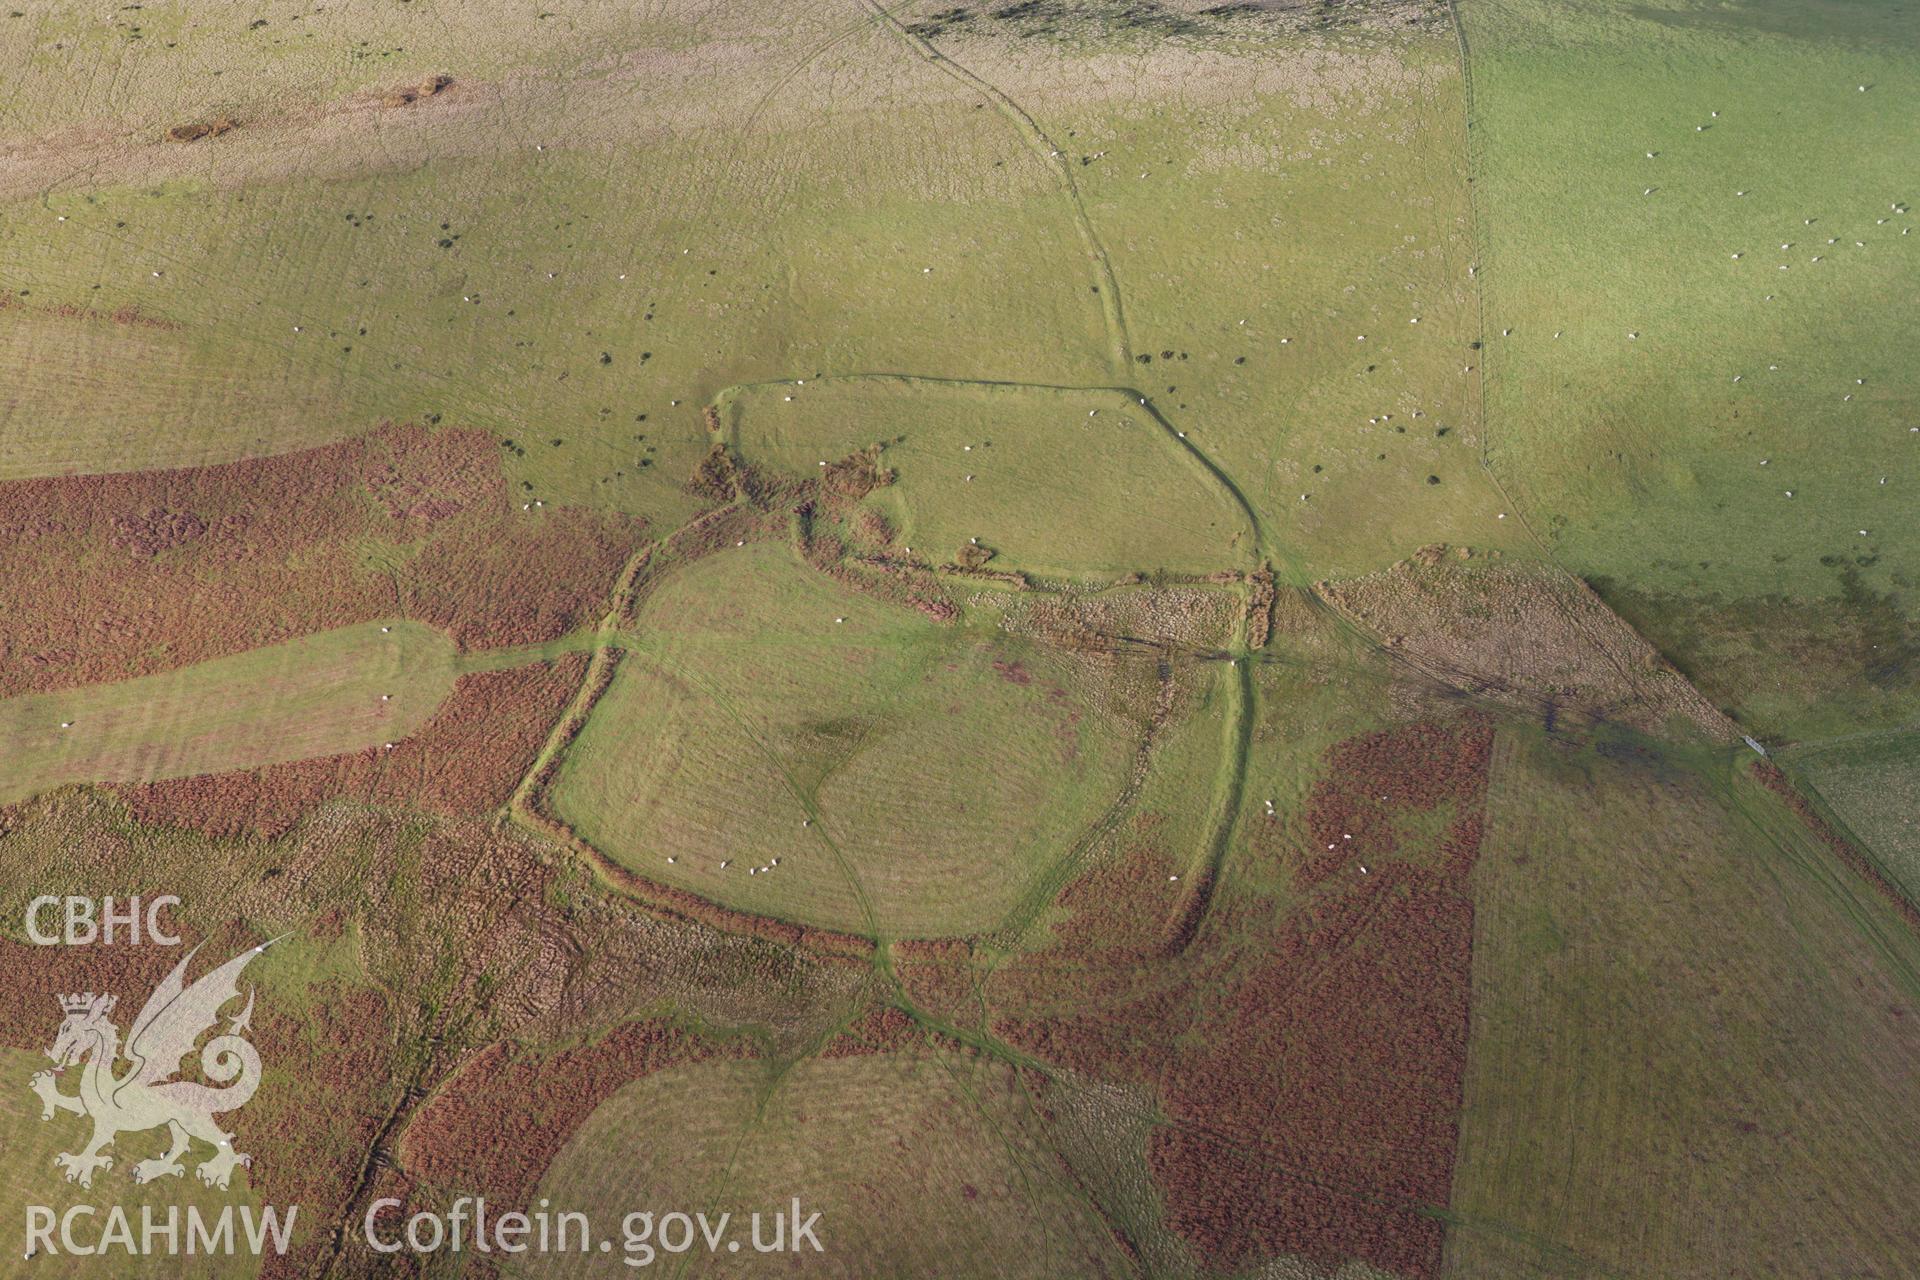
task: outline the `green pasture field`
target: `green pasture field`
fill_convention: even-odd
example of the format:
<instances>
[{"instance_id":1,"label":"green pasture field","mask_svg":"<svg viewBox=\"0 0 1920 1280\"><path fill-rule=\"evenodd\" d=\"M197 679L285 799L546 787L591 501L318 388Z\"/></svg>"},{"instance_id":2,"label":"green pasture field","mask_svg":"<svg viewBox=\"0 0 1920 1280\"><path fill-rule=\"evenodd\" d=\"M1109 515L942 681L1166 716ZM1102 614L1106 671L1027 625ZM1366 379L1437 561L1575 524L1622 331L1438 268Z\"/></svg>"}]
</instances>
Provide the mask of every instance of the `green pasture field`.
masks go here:
<instances>
[{"instance_id":1,"label":"green pasture field","mask_svg":"<svg viewBox=\"0 0 1920 1280\"><path fill-rule=\"evenodd\" d=\"M902 544L923 560L950 562L975 540L995 551L994 565L1063 578L1164 570L1199 573L1254 565L1254 532L1244 511L1195 449L1128 392L877 378L828 379L756 385L722 397L722 431L742 459L801 476L874 444L883 444L879 465L898 471L898 479L865 500L890 518Z\"/></svg>"},{"instance_id":2,"label":"green pasture field","mask_svg":"<svg viewBox=\"0 0 1920 1280\"><path fill-rule=\"evenodd\" d=\"M1920 524L1910 518L1920 461L1908 337L1920 324L1920 234L1912 234L1920 144L1908 104L1920 87L1920 18L1896 7L1865 4L1729 8L1701 3L1556 5L1527 0L1475 0L1462 6L1472 80L1475 191L1485 298L1491 462L1567 568L1588 577L1716 700L1763 734L1822 736L1911 717L1915 610L1905 568L1920 554Z\"/></svg>"},{"instance_id":3,"label":"green pasture field","mask_svg":"<svg viewBox=\"0 0 1920 1280\"><path fill-rule=\"evenodd\" d=\"M0 219L19 309L128 309L175 326L170 340L218 359L178 361L146 385L101 389L113 414L182 425L178 439L151 431L118 441L92 426L98 397L70 404L43 392L15 413L1 442L17 473L126 467L298 447L395 418L484 426L513 444L508 468L525 495L637 511L670 527L695 509L680 488L707 444L700 407L734 382L835 371L900 370L938 376L1081 382L1103 368L1100 300L1086 296L1074 226L1045 166L1004 122L858 11L825 14L797 9L785 22L764 13L711 14L621 67L591 66L595 37L580 34L564 67L493 81L498 41L479 34L475 57L425 59L439 39L391 61L395 83L446 71L456 82L437 97L391 110L319 74L267 98L227 98L240 127L190 145L159 142L161 123L102 122L111 143L38 141ZM65 364L80 372L114 363L119 334L62 340ZM123 55L133 77L167 54L143 42ZM83 187L67 177L83 157L93 179ZM624 20L598 11L577 19L595 27ZM772 84L745 66L785 67Z\"/></svg>"},{"instance_id":4,"label":"green pasture field","mask_svg":"<svg viewBox=\"0 0 1920 1280\"><path fill-rule=\"evenodd\" d=\"M334 382L290 372L272 382L251 375L243 364L236 368L218 344L198 342L193 331L117 321L105 316L67 316L9 306L0 310L0 362L9 371L6 389L0 396L0 480L200 465L283 451L289 439L312 445L357 432L366 424L344 411Z\"/></svg>"},{"instance_id":5,"label":"green pasture field","mask_svg":"<svg viewBox=\"0 0 1920 1280\"><path fill-rule=\"evenodd\" d=\"M1139 679L995 630L990 618L950 627L850 590L810 570L789 548L758 544L705 558L665 579L648 597L618 675L566 759L554 794L558 812L586 839L647 876L758 913L891 938L964 933L994 924L1121 790L1152 692L1120 682Z\"/></svg>"},{"instance_id":6,"label":"green pasture field","mask_svg":"<svg viewBox=\"0 0 1920 1280\"><path fill-rule=\"evenodd\" d=\"M1888 4L1491 0L1300 7L1133 0L397 5L148 3L19 6L0 38L0 484L278 455L409 420L492 432L516 499L639 514L656 546L607 589L606 621L546 644L468 654L419 623L371 622L131 681L0 701L0 807L1 935L38 892L178 892L192 927L293 931L257 975L283 1041L252 1122L280 1136L261 1173L378 1169L369 1138L476 1045L578 1043L644 1008L751 1039L765 1056L669 1069L624 1085L572 1137L537 1192L611 1230L629 1209L818 1210L832 1275L1198 1276L1149 1151L1175 1095L1023 1061L1008 1040L1117 1062L1168 1026L1214 1035L1245 974L1277 972L1311 794L1330 746L1381 727L1491 705L1495 682L1424 680L1396 635L1363 636L1303 587L1377 572L1435 543L1573 572L1784 763L1907 889L1920 894L1916 736L1920 275L1920 15ZM1920 1175L1920 940L1746 769L1755 756L1500 713L1474 895L1470 1038L1440 1275L1462 1279L1906 1275ZM618 669L575 737L551 735L541 796L582 841L645 878L744 913L895 940L973 938L963 957L881 947L870 970L627 902L544 832L343 804L278 841L143 828L115 796L86 789L368 750L421 730L461 675L589 649ZM869 445L897 478L862 498L919 562L947 566L978 541L1033 583L942 572L951 621L886 600L890 580L765 540L682 558L672 536L716 499L687 484L717 438L747 464L800 478ZM82 1125L38 1122L30 1053L0 1050L0 1217L74 1196L49 1165ZM896 989L939 1009L954 970L984 993L977 1019L900 1051L831 1060L812 1053L849 1008ZM1110 937L1063 939L1063 888L1114 864L1145 875ZM1266 1257L1233 1278L1378 1277L1355 1261ZM330 1001L375 984L394 1028L354 1027L329 1022ZM765 1269L747 1252L655 1264L682 1277ZM142 1194L107 1174L118 1202L228 1202L183 1182ZM1277 573L1273 636L1252 650L1244 610ZM520 1259L514 1275L605 1273L599 1256ZM1453 803L1407 818L1408 856L1459 813ZM220 136L169 143L169 126L219 118ZM215 1275L196 1258L138 1274ZM1445 602L1470 629L1486 600Z\"/></svg>"},{"instance_id":7,"label":"green pasture field","mask_svg":"<svg viewBox=\"0 0 1920 1280\"><path fill-rule=\"evenodd\" d=\"M270 764L361 750L405 737L423 725L449 693L456 673L455 646L444 633L419 623L365 623L133 680L0 701L0 751L9 762L0 797L8 802L74 782L142 782Z\"/></svg>"},{"instance_id":8,"label":"green pasture field","mask_svg":"<svg viewBox=\"0 0 1920 1280\"><path fill-rule=\"evenodd\" d=\"M780 1069L764 1063L712 1063L666 1070L628 1085L598 1108L557 1158L538 1192L555 1206L585 1211L604 1233L635 1207L732 1214L740 1251L666 1259L687 1276L748 1275L765 1269L889 1275L986 1275L1042 1278L1127 1272L1110 1230L1050 1148L1036 1105L1009 1067L933 1049L831 1060L808 1059ZM805 1214L819 1211L820 1256L807 1250L784 1266L752 1251L750 1214L787 1209L797 1193ZM529 1260L524 1274L542 1277L598 1275L606 1260L577 1254Z\"/></svg>"},{"instance_id":9,"label":"green pasture field","mask_svg":"<svg viewBox=\"0 0 1920 1280\"><path fill-rule=\"evenodd\" d=\"M1256 511L1277 561L1301 580L1370 572L1431 541L1514 548L1527 545L1512 511L1480 469L1478 338L1464 164L1464 107L1452 36L1440 22L1328 41L1283 35L1235 45L1180 41L1129 49L963 36L938 43L943 53L1006 89L1065 152L1088 218L1099 230L1124 300L1133 385L1230 478Z\"/></svg>"},{"instance_id":10,"label":"green pasture field","mask_svg":"<svg viewBox=\"0 0 1920 1280\"><path fill-rule=\"evenodd\" d=\"M42 382L13 410L0 441L14 474L161 465L291 449L406 417L482 426L513 442L508 467L527 495L635 510L670 525L693 510L679 488L704 444L699 408L725 386L773 379L880 373L1138 390L1251 503L1283 559L1305 574L1368 571L1431 539L1486 545L1520 539L1480 469L1465 198L1455 178L1463 146L1460 81L1438 24L1317 47L1298 33L1184 43L1007 41L955 33L933 58L915 37L866 13L829 14L797 6L644 20L596 12L472 33L469 55L445 32L402 40L328 60L335 23L303 14L298 38L191 29L172 51L143 39L117 53L129 89L92 100L103 139L35 138L0 220L21 308L137 309L193 354L134 389L113 378L71 405ZM231 133L185 145L157 141L194 98L174 77L221 48L240 65L203 100L240 121ZM101 384L132 340L71 320L89 336L9 339L58 353L43 380ZM405 108L381 108L376 88L452 73L451 89ZM596 39L640 41L644 66L594 66ZM713 71L737 59L785 68L774 81ZM488 78L511 49L534 69L507 82ZM1180 80L1203 98L1170 108L1154 87ZM115 437L101 417L179 426ZM27 60L44 76L62 57L38 46ZM255 46L282 88L264 97Z\"/></svg>"},{"instance_id":11,"label":"green pasture field","mask_svg":"<svg viewBox=\"0 0 1920 1280\"><path fill-rule=\"evenodd\" d=\"M1899 1272L1911 1255L1909 1192L1920 1176L1920 1121L1909 1102L1920 1025L1889 1010L1911 1006L1920 987L1920 943L1772 797L1748 781L1729 786L1715 761L1625 750L1573 749L1527 729L1502 729L1490 784L1487 835L1475 876L1474 1014L1452 1201L1448 1275L1717 1277L1748 1269L1786 1278Z\"/></svg>"},{"instance_id":12,"label":"green pasture field","mask_svg":"<svg viewBox=\"0 0 1920 1280\"><path fill-rule=\"evenodd\" d=\"M1800 776L1806 779L1854 836L1858 837L1910 898L1920 897L1920 733L1906 732L1821 745L1787 756Z\"/></svg>"}]
</instances>

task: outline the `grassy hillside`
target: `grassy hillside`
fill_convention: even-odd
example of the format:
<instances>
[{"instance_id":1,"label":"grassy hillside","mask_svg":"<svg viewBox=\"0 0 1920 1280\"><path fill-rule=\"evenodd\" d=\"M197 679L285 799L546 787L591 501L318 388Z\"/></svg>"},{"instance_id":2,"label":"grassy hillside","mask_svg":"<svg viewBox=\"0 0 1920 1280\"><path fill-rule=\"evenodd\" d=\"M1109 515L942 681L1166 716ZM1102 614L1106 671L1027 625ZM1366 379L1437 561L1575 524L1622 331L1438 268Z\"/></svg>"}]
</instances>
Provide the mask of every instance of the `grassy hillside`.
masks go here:
<instances>
[{"instance_id":1,"label":"grassy hillside","mask_svg":"<svg viewBox=\"0 0 1920 1280\"><path fill-rule=\"evenodd\" d=\"M1628 745L1581 751L1519 733L1502 736L1489 796L1488 839L1476 879L1474 1026L1452 1211L1470 1229L1449 1235L1448 1274L1721 1276L1745 1270L1783 1277L1898 1273L1917 1244L1906 1194L1919 1172L1910 1072L1920 1028L1909 1013L1920 987L1920 940L1810 842L1803 828L1749 783L1728 787L1707 765Z\"/></svg>"},{"instance_id":2,"label":"grassy hillside","mask_svg":"<svg viewBox=\"0 0 1920 1280\"><path fill-rule=\"evenodd\" d=\"M784 547L752 546L705 559L656 587L635 625L644 641L632 651L566 762L557 793L558 811L588 839L651 878L768 915L884 936L965 933L995 923L1120 792L1140 730L1127 688L1088 663L997 632L991 623L942 627L905 608L883 604L812 574Z\"/></svg>"},{"instance_id":3,"label":"grassy hillside","mask_svg":"<svg viewBox=\"0 0 1920 1280\"><path fill-rule=\"evenodd\" d=\"M38 396L13 412L3 443L21 454L16 469L155 465L193 451L210 457L282 451L396 419L436 416L516 440L514 482L547 501L582 501L675 521L691 511L678 486L705 445L698 406L729 383L831 370L900 369L938 375L1081 381L1101 367L1098 300L1084 297L1074 231L1040 159L990 113L860 14L793 9L703 12L649 26L608 10L510 20L506 31L408 41L411 17L392 14L394 54L379 69L333 24L303 25L295 39L316 50L249 95L235 75L232 131L185 145L161 140L185 94L173 77L216 48L243 64L283 37L274 28L199 30L188 51L141 38L116 52L128 78L170 82L171 89L128 95L156 116L137 122L99 103L95 136L40 135L28 144L0 225L22 308L137 311L218 360L180 361L129 405L124 385L105 390L114 411L200 438L188 447L146 430L146 457L104 438L89 457L72 447L98 434L86 404ZM102 55L91 45L34 46L33 61L86 66ZM112 337L84 339L68 358L80 374L115 359ZM444 92L395 106L391 94L437 72L454 76ZM600 62L604 40L633 40L628 58ZM301 414L248 412L257 401L314 406ZM529 42L547 46L530 64L510 51ZM90 168L84 186L67 178L77 159ZM780 67L770 84L742 68ZM67 437L57 460L40 440Z\"/></svg>"},{"instance_id":4,"label":"grassy hillside","mask_svg":"<svg viewBox=\"0 0 1920 1280\"><path fill-rule=\"evenodd\" d=\"M1915 609L1907 570L1920 552L1911 507L1920 451L1904 338L1920 321L1920 238L1912 234L1920 149L1904 104L1920 89L1920 20L1888 6L1538 5L1517 0L1462 5L1473 91L1475 200L1484 269L1490 458L1564 565L1586 576L1721 702L1763 735L1820 736L1913 716Z\"/></svg>"},{"instance_id":5,"label":"grassy hillside","mask_svg":"<svg viewBox=\"0 0 1920 1280\"><path fill-rule=\"evenodd\" d=\"M562 1153L540 1188L541 1195L610 1220L641 1202L733 1214L739 1239L750 1240L750 1214L786 1208L799 1188L805 1213L820 1212L821 1256L806 1252L791 1270L853 1257L897 1275L962 1270L969 1274L1041 1277L1111 1273L1127 1267L1110 1233L1049 1149L1035 1105L1016 1073L1000 1065L946 1052L906 1052L804 1062L777 1074L763 1064L713 1064L664 1072L628 1087L600 1106ZM689 1254L683 1269L687 1275L746 1275L771 1264L744 1244L739 1254ZM550 1257L527 1269L536 1276L588 1276L604 1265L599 1259Z\"/></svg>"},{"instance_id":6,"label":"grassy hillside","mask_svg":"<svg viewBox=\"0 0 1920 1280\"><path fill-rule=\"evenodd\" d=\"M143 782L376 748L406 737L427 721L453 686L455 649L444 633L418 624L398 622L347 628L157 675L56 693L0 700L0 741L11 764L0 800L16 800L70 782Z\"/></svg>"},{"instance_id":7,"label":"grassy hillside","mask_svg":"<svg viewBox=\"0 0 1920 1280\"><path fill-rule=\"evenodd\" d=\"M1176 0L792 0L149 4L39 6L0 17L0 1071L23 1077L63 990L150 991L172 960L159 949L30 947L18 925L36 895L167 893L206 954L284 937L260 971L262 1089L239 1123L260 1159L239 1196L303 1204L299 1252L260 1277L584 1275L612 1258L376 1258L355 1229L375 1198L592 1212L819 1210L827 1274L1171 1280L1896 1277L1911 1271L1920 1144L1916 793L1920 262L1919 17L1856 0L1371 0L1303 5ZM43 1196L53 1133L1 1082L0 1200ZM666 1259L674 1275L760 1271L756 1254Z\"/></svg>"}]
</instances>

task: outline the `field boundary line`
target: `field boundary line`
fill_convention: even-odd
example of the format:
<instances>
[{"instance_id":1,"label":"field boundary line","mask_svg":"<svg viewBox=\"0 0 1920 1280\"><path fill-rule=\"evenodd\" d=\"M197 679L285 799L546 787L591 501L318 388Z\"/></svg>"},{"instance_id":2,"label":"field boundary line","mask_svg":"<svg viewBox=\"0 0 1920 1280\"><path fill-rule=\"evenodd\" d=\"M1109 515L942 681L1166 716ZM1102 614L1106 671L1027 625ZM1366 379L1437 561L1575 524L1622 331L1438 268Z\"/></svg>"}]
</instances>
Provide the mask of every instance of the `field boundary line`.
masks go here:
<instances>
[{"instance_id":1,"label":"field boundary line","mask_svg":"<svg viewBox=\"0 0 1920 1280\"><path fill-rule=\"evenodd\" d=\"M816 385L837 382L871 382L911 387L950 388L970 387L990 390L1040 392L1056 394L1117 394L1129 398L1165 435L1171 444L1200 466L1224 492L1246 521L1256 565L1275 557L1297 579L1299 570L1282 556L1277 558L1267 543L1265 529L1254 506L1228 472L1175 427L1150 396L1129 384L1073 384L940 376L881 370L812 375L808 380ZM798 384L798 378L777 378L731 384L717 391L708 403L716 414L745 393Z\"/></svg>"},{"instance_id":2,"label":"field boundary line","mask_svg":"<svg viewBox=\"0 0 1920 1280\"><path fill-rule=\"evenodd\" d=\"M1095 270L1109 344L1109 357L1116 371L1126 370L1133 362L1132 345L1118 283L1108 252L1093 225L1063 152L1019 103L989 81L939 51L930 41L910 30L875 0L858 1L922 59L951 77L987 96L1001 113L1012 122L1032 151L1055 170L1073 215L1076 228Z\"/></svg>"},{"instance_id":3,"label":"field boundary line","mask_svg":"<svg viewBox=\"0 0 1920 1280\"><path fill-rule=\"evenodd\" d=\"M1479 347L1475 350L1474 381L1479 410L1479 459L1481 468L1544 559L1554 563L1554 556L1521 504L1516 502L1493 466L1493 417L1488 394L1488 363L1490 351L1485 313L1486 288L1481 270L1486 267L1486 226L1476 188L1479 172L1484 170L1476 137L1476 104L1469 42L1457 0L1447 0L1447 9L1455 37L1462 85L1462 146L1468 213L1469 269Z\"/></svg>"},{"instance_id":4,"label":"field boundary line","mask_svg":"<svg viewBox=\"0 0 1920 1280\"><path fill-rule=\"evenodd\" d=\"M1598 598L1583 578L1561 564L1522 504L1515 500L1495 468L1493 451L1494 417L1489 394L1488 366L1491 355L1485 312L1487 288L1482 270L1488 267L1486 225L1477 191L1477 180L1484 168L1476 135L1476 104L1470 46L1458 0L1447 0L1447 8L1456 41L1462 87L1462 135L1468 214L1469 267L1479 345L1475 352L1474 382L1479 408L1479 460L1482 472L1517 520L1543 560L1561 571ZM1582 636L1589 634L1585 625L1563 602L1555 600L1556 608ZM1602 646L1596 646L1625 679L1628 674Z\"/></svg>"},{"instance_id":5,"label":"field boundary line","mask_svg":"<svg viewBox=\"0 0 1920 1280\"><path fill-rule=\"evenodd\" d=\"M580 686L498 817L502 821L516 821L565 844L602 879L644 906L653 906L645 896L622 887L625 879L640 875L603 851L544 809L541 795L550 790L561 760L586 727L620 660L635 653L660 662L646 647L644 637L627 632L628 616L652 562L679 538L737 510L737 497L641 547L621 569L606 612L594 628L588 666ZM1179 431L1140 389L1128 385L1048 383L1001 379L963 378L880 370L813 375L811 382L873 383L923 388L969 388L1058 395L1105 394L1125 396L1189 462L1196 464L1242 514L1257 565L1270 564L1264 529L1250 501L1225 470ZM1011 913L989 932L990 938L1023 933L1071 879L1088 852L1108 835L1139 794L1163 717L1157 715L1136 749L1135 778ZM1209 871L1216 869L1239 822L1247 759L1222 761L1231 774L1202 858ZM884 969L886 951L871 904L858 877L821 826L821 835L837 858L867 921L868 936ZM747 393L796 384L796 378L771 378L731 384L716 391L708 401L711 420L718 425L724 410ZM1250 670L1239 670L1242 689L1228 727L1229 748L1246 740L1254 714ZM696 892L695 896L724 912L745 914L775 925L793 922L731 907ZM788 777L788 787L812 818L820 817ZM1220 656L1254 659L1242 644ZM728 443L726 428L714 426L720 443ZM889 14L873 6L882 19L899 28ZM722 709L739 724L739 717L723 704ZM1189 903L1178 915L1184 917L1193 909ZM899 29L904 39L918 39Z\"/></svg>"}]
</instances>

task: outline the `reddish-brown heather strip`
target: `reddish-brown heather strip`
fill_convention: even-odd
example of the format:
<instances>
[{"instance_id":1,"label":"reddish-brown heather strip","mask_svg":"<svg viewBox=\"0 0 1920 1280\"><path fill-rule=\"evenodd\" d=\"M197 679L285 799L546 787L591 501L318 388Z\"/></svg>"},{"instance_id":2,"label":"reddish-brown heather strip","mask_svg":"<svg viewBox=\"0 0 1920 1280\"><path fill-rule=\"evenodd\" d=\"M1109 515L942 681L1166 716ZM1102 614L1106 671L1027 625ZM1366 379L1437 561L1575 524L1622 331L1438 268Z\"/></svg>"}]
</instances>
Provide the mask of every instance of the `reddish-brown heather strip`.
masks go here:
<instances>
[{"instance_id":1,"label":"reddish-brown heather strip","mask_svg":"<svg viewBox=\"0 0 1920 1280\"><path fill-rule=\"evenodd\" d=\"M444 628L467 650L546 641L588 624L603 612L618 574L642 539L641 521L559 507L524 511L510 493L494 438L482 432L389 425L367 436L299 452L214 466L105 475L48 477L0 483L0 544L10 549L8 572L0 576L0 697L142 676L376 618L403 616Z\"/></svg>"},{"instance_id":2,"label":"reddish-brown heather strip","mask_svg":"<svg viewBox=\"0 0 1920 1280\"><path fill-rule=\"evenodd\" d=\"M1034 1055L1094 1077L1127 1079L1156 1087L1171 1122L1155 1131L1149 1153L1170 1226L1188 1241L1207 1270L1235 1273L1279 1256L1301 1256L1331 1269L1353 1258L1415 1280L1439 1274L1443 1226L1421 1210L1448 1204L1467 1043L1473 915L1467 877L1479 849L1492 728L1482 718L1466 717L1449 724L1424 722L1357 737L1328 750L1305 813L1304 848L1288 860L1306 900L1277 921L1247 902L1222 902L1172 975L1152 963L1165 915L1147 905L1165 874L1141 851L1084 877L1061 897L1073 915L1035 962L1008 965L992 989L996 1004L1074 1012L1009 1014L994 1024L1001 1035ZM1452 814L1434 848L1403 848L1402 816L1419 812Z\"/></svg>"},{"instance_id":3,"label":"reddish-brown heather strip","mask_svg":"<svg viewBox=\"0 0 1920 1280\"><path fill-rule=\"evenodd\" d=\"M0 310L17 309L55 318L94 322L108 322L125 325L163 329L175 329L180 327L174 322L142 313L133 305L122 306L111 312L102 312L65 303L49 307L34 307L12 294L0 294Z\"/></svg>"},{"instance_id":4,"label":"reddish-brown heather strip","mask_svg":"<svg viewBox=\"0 0 1920 1280\"><path fill-rule=\"evenodd\" d=\"M875 1005L867 1010L821 1050L818 1056L827 1059L867 1056L889 1052L907 1047L917 1039L916 1024L905 1012L891 1005Z\"/></svg>"},{"instance_id":5,"label":"reddish-brown heather strip","mask_svg":"<svg viewBox=\"0 0 1920 1280\"><path fill-rule=\"evenodd\" d=\"M174 948L145 945L36 946L0 937L0 1045L38 1052L51 1047L63 1016L58 1001L63 994L112 993L133 1006L116 1012L129 1018L182 955ZM41 920L41 928L55 929L57 912L49 910Z\"/></svg>"}]
</instances>

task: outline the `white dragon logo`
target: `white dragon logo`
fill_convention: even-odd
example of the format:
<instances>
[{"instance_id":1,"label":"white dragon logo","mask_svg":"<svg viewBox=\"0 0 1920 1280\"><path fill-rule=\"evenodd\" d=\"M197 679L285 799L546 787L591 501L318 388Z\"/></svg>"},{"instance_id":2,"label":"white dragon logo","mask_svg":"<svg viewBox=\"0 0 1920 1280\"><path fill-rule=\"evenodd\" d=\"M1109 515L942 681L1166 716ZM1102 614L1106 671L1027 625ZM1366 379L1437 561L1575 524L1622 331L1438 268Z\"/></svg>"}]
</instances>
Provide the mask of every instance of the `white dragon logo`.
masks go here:
<instances>
[{"instance_id":1,"label":"white dragon logo","mask_svg":"<svg viewBox=\"0 0 1920 1280\"><path fill-rule=\"evenodd\" d=\"M162 1155L135 1163L132 1176L140 1184L185 1173L180 1160L195 1138L215 1148L195 1169L201 1183L227 1189L235 1166L251 1164L251 1157L233 1150L232 1135L215 1123L214 1116L235 1110L251 1099L261 1080L261 1058L243 1034L249 1030L254 998L250 991L245 1009L230 1019L227 1032L208 1041L199 1055L200 1074L222 1088L174 1078L202 1034L218 1022L221 1008L239 995L237 979L248 962L264 951L271 941L241 954L187 986L183 976L198 947L188 954L156 988L132 1024L122 1051L120 1031L109 1018L118 998L90 993L60 997L65 1018L48 1053L56 1069L36 1073L28 1084L43 1102L43 1121L63 1111L92 1117L95 1126L92 1139L81 1152L55 1155L68 1181L90 1188L95 1170L113 1168L113 1157L101 1153L122 1133L167 1127L172 1146ZM57 1087L62 1072L84 1061L77 1094L60 1094ZM116 1072L122 1057L130 1065Z\"/></svg>"}]
</instances>

